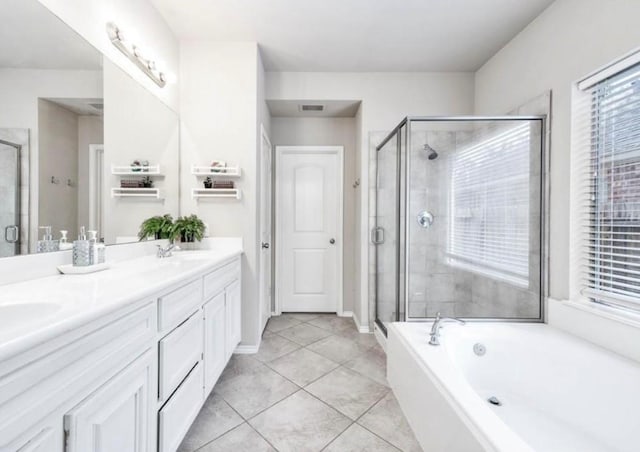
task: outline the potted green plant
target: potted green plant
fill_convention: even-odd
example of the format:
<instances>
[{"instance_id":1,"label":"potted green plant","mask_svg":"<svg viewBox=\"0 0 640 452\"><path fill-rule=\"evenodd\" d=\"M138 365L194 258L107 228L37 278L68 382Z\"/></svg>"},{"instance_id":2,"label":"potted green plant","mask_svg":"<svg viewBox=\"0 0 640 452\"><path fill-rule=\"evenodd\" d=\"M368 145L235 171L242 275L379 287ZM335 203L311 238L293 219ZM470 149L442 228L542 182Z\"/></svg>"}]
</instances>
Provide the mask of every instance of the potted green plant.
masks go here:
<instances>
[{"instance_id":1,"label":"potted green plant","mask_svg":"<svg viewBox=\"0 0 640 452\"><path fill-rule=\"evenodd\" d=\"M173 229L173 239L179 238L183 242L190 242L201 241L204 236L204 234L206 227L203 221L195 215L191 215L189 216L179 217L175 222Z\"/></svg>"},{"instance_id":2,"label":"potted green plant","mask_svg":"<svg viewBox=\"0 0 640 452\"><path fill-rule=\"evenodd\" d=\"M165 214L167 215L150 217L142 222L138 235L140 241L150 238L155 239L172 239L174 227L173 218L170 214Z\"/></svg>"},{"instance_id":3,"label":"potted green plant","mask_svg":"<svg viewBox=\"0 0 640 452\"><path fill-rule=\"evenodd\" d=\"M142 186L145 188L153 188L153 181L150 176L146 176L142 178Z\"/></svg>"},{"instance_id":4,"label":"potted green plant","mask_svg":"<svg viewBox=\"0 0 640 452\"><path fill-rule=\"evenodd\" d=\"M211 189L213 186L213 181L211 177L207 176L205 180L203 182L205 190L206 189Z\"/></svg>"}]
</instances>

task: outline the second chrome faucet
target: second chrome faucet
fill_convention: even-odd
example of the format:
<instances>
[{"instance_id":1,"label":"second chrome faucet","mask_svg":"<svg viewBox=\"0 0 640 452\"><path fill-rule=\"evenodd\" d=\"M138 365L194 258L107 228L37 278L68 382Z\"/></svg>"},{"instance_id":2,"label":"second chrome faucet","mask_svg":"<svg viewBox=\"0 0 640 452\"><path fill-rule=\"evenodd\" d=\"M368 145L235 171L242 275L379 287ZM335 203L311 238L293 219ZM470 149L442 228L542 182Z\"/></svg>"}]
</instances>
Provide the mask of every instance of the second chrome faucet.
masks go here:
<instances>
[{"instance_id":1,"label":"second chrome faucet","mask_svg":"<svg viewBox=\"0 0 640 452\"><path fill-rule=\"evenodd\" d=\"M430 337L429 344L435 346L440 345L440 330L442 327L442 323L454 322L463 325L467 322L455 318L441 317L440 312L437 312L436 316L433 323L430 333Z\"/></svg>"}]
</instances>

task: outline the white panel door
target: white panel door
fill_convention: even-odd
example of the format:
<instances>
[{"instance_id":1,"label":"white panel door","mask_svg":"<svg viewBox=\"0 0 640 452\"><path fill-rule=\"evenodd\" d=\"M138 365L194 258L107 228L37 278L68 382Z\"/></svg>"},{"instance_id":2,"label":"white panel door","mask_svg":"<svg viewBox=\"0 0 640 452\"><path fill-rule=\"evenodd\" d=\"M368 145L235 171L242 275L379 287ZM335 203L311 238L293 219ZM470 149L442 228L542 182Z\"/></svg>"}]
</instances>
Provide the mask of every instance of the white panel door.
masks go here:
<instances>
[{"instance_id":1,"label":"white panel door","mask_svg":"<svg viewBox=\"0 0 640 452\"><path fill-rule=\"evenodd\" d=\"M278 147L276 184L278 249L277 258L277 288L279 311L284 312L341 312L342 223L342 147Z\"/></svg>"},{"instance_id":2,"label":"white panel door","mask_svg":"<svg viewBox=\"0 0 640 452\"><path fill-rule=\"evenodd\" d=\"M260 332L262 333L271 314L272 310L272 300L271 296L272 290L272 279L271 264L272 260L271 247L272 238L271 233L272 211L272 147L264 129L261 127L261 175L260 198L260 233L261 237L260 272Z\"/></svg>"}]
</instances>

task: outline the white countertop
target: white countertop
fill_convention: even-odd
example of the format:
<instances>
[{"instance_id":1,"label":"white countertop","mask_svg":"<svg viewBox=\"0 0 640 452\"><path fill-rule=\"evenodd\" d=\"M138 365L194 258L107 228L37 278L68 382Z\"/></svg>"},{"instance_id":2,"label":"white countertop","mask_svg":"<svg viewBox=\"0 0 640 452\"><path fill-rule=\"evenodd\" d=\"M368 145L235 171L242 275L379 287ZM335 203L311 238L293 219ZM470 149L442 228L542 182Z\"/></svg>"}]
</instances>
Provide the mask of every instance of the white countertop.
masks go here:
<instances>
[{"instance_id":1,"label":"white countertop","mask_svg":"<svg viewBox=\"0 0 640 452\"><path fill-rule=\"evenodd\" d=\"M0 286L0 361L94 320L129 304L141 301L148 297L152 301L152 296L172 286L176 286L225 263L242 253L240 245L211 250L174 252L172 257L160 259L155 256L146 256L114 263L105 271L84 275L56 275Z\"/></svg>"}]
</instances>

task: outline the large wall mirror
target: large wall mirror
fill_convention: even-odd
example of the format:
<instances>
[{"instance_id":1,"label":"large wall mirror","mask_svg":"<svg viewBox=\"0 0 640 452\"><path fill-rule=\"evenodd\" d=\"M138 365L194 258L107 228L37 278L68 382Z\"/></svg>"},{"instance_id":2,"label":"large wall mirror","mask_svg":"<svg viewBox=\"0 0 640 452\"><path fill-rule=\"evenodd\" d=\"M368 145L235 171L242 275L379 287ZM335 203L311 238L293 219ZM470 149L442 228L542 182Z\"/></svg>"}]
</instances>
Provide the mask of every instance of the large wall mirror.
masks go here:
<instances>
[{"instance_id":1,"label":"large wall mirror","mask_svg":"<svg viewBox=\"0 0 640 452\"><path fill-rule=\"evenodd\" d=\"M145 218L166 213L178 216L179 123L177 114L108 59L36 0L3 0L0 5L3 24L0 28L0 192L0 258L53 250L40 242L49 229L55 242L66 234L69 243L76 239L81 227L97 231L98 237L108 245L136 241L139 225Z\"/></svg>"}]
</instances>

